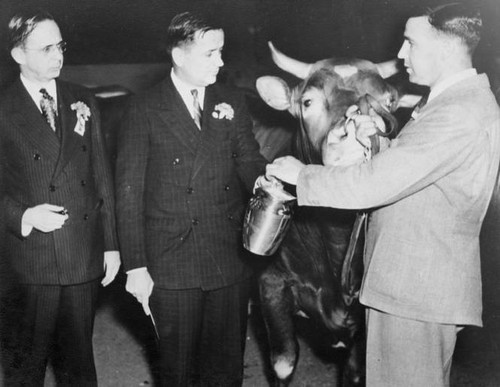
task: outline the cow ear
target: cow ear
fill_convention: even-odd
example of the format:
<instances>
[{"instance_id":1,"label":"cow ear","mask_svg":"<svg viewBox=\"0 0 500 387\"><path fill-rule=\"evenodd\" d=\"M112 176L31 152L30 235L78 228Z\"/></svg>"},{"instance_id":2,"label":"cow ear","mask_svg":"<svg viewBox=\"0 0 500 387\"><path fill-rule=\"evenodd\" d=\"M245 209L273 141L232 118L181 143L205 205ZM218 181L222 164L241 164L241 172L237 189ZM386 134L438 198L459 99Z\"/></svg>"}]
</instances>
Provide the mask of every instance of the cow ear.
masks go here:
<instances>
[{"instance_id":1,"label":"cow ear","mask_svg":"<svg viewBox=\"0 0 500 387\"><path fill-rule=\"evenodd\" d=\"M286 110L290 108L291 104L291 92L289 87L286 82L282 79L278 77L272 76L262 76L257 79L256 83L256 87L259 94L262 99L271 107L277 110Z\"/></svg>"},{"instance_id":2,"label":"cow ear","mask_svg":"<svg viewBox=\"0 0 500 387\"><path fill-rule=\"evenodd\" d=\"M381 77L385 79L390 77L394 75L399 72L398 64L398 60L397 59L393 59L385 62L377 63L375 65L379 74L381 75Z\"/></svg>"}]
</instances>

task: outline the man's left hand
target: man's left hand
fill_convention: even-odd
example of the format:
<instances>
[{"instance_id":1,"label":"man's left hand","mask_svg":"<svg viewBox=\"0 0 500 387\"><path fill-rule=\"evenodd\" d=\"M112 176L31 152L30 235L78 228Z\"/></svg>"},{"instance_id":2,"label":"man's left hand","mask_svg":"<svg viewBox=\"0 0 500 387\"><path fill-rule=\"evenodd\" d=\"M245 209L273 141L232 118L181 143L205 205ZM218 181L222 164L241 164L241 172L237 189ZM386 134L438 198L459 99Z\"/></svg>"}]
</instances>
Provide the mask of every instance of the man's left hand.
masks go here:
<instances>
[{"instance_id":1,"label":"man's left hand","mask_svg":"<svg viewBox=\"0 0 500 387\"><path fill-rule=\"evenodd\" d=\"M298 177L300 172L306 166L302 162L295 158L291 156L284 156L286 157L277 158L273 163L266 166L266 176L273 176L282 181L293 185L297 184Z\"/></svg>"},{"instance_id":2,"label":"man's left hand","mask_svg":"<svg viewBox=\"0 0 500 387\"><path fill-rule=\"evenodd\" d=\"M119 268L121 264L120 253L117 251L106 251L104 254L104 264L105 276L101 283L104 287L105 286L109 285L115 278L118 272Z\"/></svg>"}]
</instances>

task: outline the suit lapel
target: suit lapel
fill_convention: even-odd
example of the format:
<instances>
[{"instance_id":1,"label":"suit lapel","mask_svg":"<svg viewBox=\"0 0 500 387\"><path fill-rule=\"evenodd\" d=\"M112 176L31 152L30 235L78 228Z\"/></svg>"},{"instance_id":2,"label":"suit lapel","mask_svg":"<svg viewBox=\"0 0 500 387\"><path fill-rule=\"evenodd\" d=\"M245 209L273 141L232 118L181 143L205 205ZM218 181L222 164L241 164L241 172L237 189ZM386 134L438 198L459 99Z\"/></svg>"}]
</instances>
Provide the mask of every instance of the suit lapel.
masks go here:
<instances>
[{"instance_id":1,"label":"suit lapel","mask_svg":"<svg viewBox=\"0 0 500 387\"><path fill-rule=\"evenodd\" d=\"M13 85L12 106L12 123L17 126L26 139L31 143L33 147L56 161L59 155L60 145L59 140L57 136L45 120L40 111L27 91L19 80Z\"/></svg>"},{"instance_id":2,"label":"suit lapel","mask_svg":"<svg viewBox=\"0 0 500 387\"><path fill-rule=\"evenodd\" d=\"M184 145L192 154L195 154L197 149L200 136L200 132L193 120L182 98L175 88L169 75L161 85L160 94L160 103L157 110L157 113L166 126Z\"/></svg>"},{"instance_id":3,"label":"suit lapel","mask_svg":"<svg viewBox=\"0 0 500 387\"><path fill-rule=\"evenodd\" d=\"M57 85L58 101L58 114L59 126L61 133L61 150L54 174L54 178L57 177L67 163L75 153L74 150L78 142L80 135L74 132L74 130L77 120L75 111L71 110L71 104L77 102L75 98L66 87L63 87L58 81ZM88 126L89 122L85 125Z\"/></svg>"},{"instance_id":4,"label":"suit lapel","mask_svg":"<svg viewBox=\"0 0 500 387\"><path fill-rule=\"evenodd\" d=\"M217 135L217 129L215 126L218 124L222 125L224 120L214 120L211 115L214 110L215 105L220 102L218 93L216 91L214 86L210 86L206 88L202 120L201 139L197 151L197 153L194 164L192 178L196 176L205 163L207 158L212 154L214 148L218 146L220 139Z\"/></svg>"}]
</instances>

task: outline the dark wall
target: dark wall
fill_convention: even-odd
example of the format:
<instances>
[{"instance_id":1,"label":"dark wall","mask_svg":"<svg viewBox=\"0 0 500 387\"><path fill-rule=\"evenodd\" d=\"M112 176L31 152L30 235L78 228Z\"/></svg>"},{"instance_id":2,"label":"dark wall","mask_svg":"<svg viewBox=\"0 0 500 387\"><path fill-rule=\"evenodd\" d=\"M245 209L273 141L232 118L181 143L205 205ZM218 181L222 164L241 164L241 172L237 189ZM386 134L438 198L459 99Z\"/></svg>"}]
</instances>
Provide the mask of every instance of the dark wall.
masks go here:
<instances>
[{"instance_id":1,"label":"dark wall","mask_svg":"<svg viewBox=\"0 0 500 387\"><path fill-rule=\"evenodd\" d=\"M160 62L168 60L164 47L164 36L169 21L176 13L186 10L202 11L224 27L226 34L226 44L224 58L227 68L238 69L238 76L248 79L276 70L269 57L266 41L271 40L284 52L305 61L313 61L335 55L360 57L375 61L381 61L395 57L401 42L405 21L415 10L444 3L444 0L201 0L26 0L0 0L0 47L7 47L7 23L11 16L20 9L32 7L44 8L54 15L69 46L65 59L67 64L133 63ZM500 78L496 73L500 67L492 58L500 56L500 0L479 0L485 22L484 37L478 52L476 65L483 71L487 71L492 78ZM6 83L17 71L7 50L0 50L0 85Z\"/></svg>"},{"instance_id":2,"label":"dark wall","mask_svg":"<svg viewBox=\"0 0 500 387\"><path fill-rule=\"evenodd\" d=\"M334 54L365 57L374 60L383 60L396 54L405 20L414 10L423 6L441 4L443 0L197 0L78 0L0 0L0 43L3 48L6 42L6 25L12 14L20 9L34 6L46 9L54 15L62 28L64 37L70 44L67 59L70 64L151 62L164 60L166 56L163 47L165 30L171 17L182 10L202 10L225 27L228 37L228 54L244 52L259 59L263 54L266 40L275 40L279 46L291 54L306 60L313 60ZM483 13L486 23L486 49L500 53L500 0L482 0Z\"/></svg>"}]
</instances>

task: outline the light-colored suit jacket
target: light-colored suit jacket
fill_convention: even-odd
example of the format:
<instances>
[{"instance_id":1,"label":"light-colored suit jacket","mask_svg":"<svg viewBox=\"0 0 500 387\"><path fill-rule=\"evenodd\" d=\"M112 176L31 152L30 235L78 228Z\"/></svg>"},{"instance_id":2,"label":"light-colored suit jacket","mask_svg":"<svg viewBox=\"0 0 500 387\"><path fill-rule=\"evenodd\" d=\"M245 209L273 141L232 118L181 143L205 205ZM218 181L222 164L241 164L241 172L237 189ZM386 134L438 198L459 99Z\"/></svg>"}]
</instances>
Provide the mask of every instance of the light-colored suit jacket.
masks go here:
<instances>
[{"instance_id":1,"label":"light-colored suit jacket","mask_svg":"<svg viewBox=\"0 0 500 387\"><path fill-rule=\"evenodd\" d=\"M370 307L398 316L430 322L481 325L482 306L479 237L481 226L496 180L500 154L500 112L485 75L477 75L452 86L425 105L416 118L408 123L386 151L378 154L369 162L356 166L342 168L315 166L307 166L299 176L297 187L298 203L303 205L374 209L370 217L365 250L365 273L361 293L361 302Z\"/></svg>"}]
</instances>

